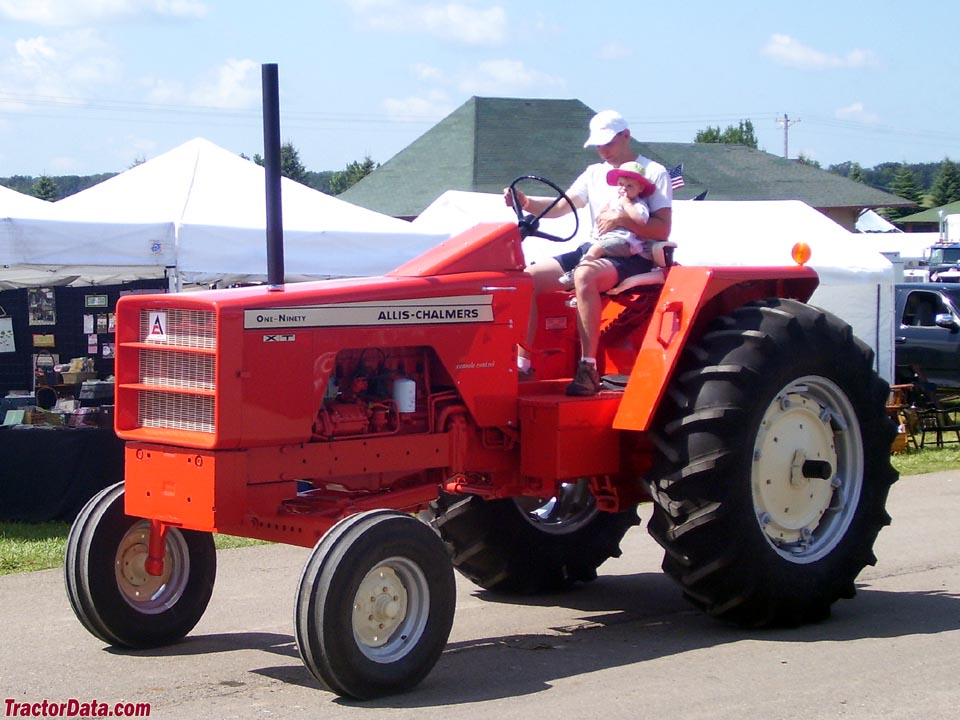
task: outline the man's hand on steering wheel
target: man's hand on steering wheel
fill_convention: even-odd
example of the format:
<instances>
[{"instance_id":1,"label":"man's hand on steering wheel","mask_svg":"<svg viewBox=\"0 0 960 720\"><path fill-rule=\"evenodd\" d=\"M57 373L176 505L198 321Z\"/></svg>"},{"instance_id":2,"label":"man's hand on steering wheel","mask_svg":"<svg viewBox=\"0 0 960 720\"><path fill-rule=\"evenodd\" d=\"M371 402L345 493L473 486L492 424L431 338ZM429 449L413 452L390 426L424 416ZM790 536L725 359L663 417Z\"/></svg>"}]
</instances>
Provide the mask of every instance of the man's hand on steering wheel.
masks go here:
<instances>
[{"instance_id":1,"label":"man's hand on steering wheel","mask_svg":"<svg viewBox=\"0 0 960 720\"><path fill-rule=\"evenodd\" d=\"M557 242L564 242L574 237L579 229L579 217L576 211L576 207L570 199L558 185L544 178L533 175L527 175L516 178L504 192L504 198L513 208L518 220L518 224L523 238L534 236ZM575 219L573 232L566 237L561 237L539 230L539 221L559 204L561 200L565 200ZM532 180L546 185L555 191L556 197L551 201L537 214L524 214L524 206L528 204L528 197L516 187L522 180Z\"/></svg>"}]
</instances>

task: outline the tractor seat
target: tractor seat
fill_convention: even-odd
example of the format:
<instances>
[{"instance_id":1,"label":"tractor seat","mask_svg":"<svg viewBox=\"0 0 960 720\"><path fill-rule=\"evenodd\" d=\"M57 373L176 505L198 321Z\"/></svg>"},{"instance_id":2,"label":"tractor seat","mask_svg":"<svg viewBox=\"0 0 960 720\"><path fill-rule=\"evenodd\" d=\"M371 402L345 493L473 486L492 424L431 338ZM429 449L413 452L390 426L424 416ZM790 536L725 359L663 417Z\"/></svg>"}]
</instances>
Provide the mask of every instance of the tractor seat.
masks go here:
<instances>
[{"instance_id":1,"label":"tractor seat","mask_svg":"<svg viewBox=\"0 0 960 720\"><path fill-rule=\"evenodd\" d=\"M665 282L666 276L665 270L674 265L673 252L677 245L673 242L667 241L657 241L652 244L653 258L656 266L653 270L628 277L615 286L606 291L605 295L613 297L626 293L635 288L656 285L661 285ZM577 307L576 296L571 296L566 302L567 307Z\"/></svg>"},{"instance_id":2,"label":"tractor seat","mask_svg":"<svg viewBox=\"0 0 960 720\"><path fill-rule=\"evenodd\" d=\"M663 284L666 277L665 270L673 265L673 252L677 245L673 242L667 241L657 241L652 244L653 259L656 266L653 270L628 277L612 288L604 294L611 296L619 295L636 287Z\"/></svg>"}]
</instances>

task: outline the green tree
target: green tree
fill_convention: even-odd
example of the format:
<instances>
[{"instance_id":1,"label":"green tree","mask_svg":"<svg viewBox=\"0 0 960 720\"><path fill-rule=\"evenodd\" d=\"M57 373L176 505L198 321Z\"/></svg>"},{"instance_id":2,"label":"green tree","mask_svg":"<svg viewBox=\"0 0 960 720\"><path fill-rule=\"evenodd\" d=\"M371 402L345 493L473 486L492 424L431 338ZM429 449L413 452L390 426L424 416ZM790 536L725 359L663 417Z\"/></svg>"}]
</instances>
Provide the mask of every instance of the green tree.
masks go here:
<instances>
[{"instance_id":1,"label":"green tree","mask_svg":"<svg viewBox=\"0 0 960 720\"><path fill-rule=\"evenodd\" d=\"M729 125L722 133L719 126L707 128L697 132L694 143L713 143L738 144L757 149L758 143L752 122L748 119L739 121L738 126Z\"/></svg>"},{"instance_id":2,"label":"green tree","mask_svg":"<svg viewBox=\"0 0 960 720\"><path fill-rule=\"evenodd\" d=\"M796 162L799 164L811 166L817 168L821 168L821 164L817 161L807 156L802 152L797 155Z\"/></svg>"},{"instance_id":3,"label":"green tree","mask_svg":"<svg viewBox=\"0 0 960 720\"><path fill-rule=\"evenodd\" d=\"M900 197L914 202L919 205L922 199L922 189L915 175L904 163L894 174L892 183L889 188L890 192ZM885 214L889 219L897 219L916 212L916 208L888 208Z\"/></svg>"},{"instance_id":4,"label":"green tree","mask_svg":"<svg viewBox=\"0 0 960 720\"><path fill-rule=\"evenodd\" d=\"M60 196L59 188L52 178L42 174L34 183L32 189L32 194L39 199L49 201L56 201Z\"/></svg>"},{"instance_id":5,"label":"green tree","mask_svg":"<svg viewBox=\"0 0 960 720\"><path fill-rule=\"evenodd\" d=\"M866 176L863 169L859 163L855 162L851 164L847 177L851 180L862 183L866 183Z\"/></svg>"},{"instance_id":6,"label":"green tree","mask_svg":"<svg viewBox=\"0 0 960 720\"><path fill-rule=\"evenodd\" d=\"M335 195L339 195L371 173L380 166L376 163L367 155L362 162L355 161L348 164L344 170L336 172L330 179L330 191Z\"/></svg>"},{"instance_id":7,"label":"green tree","mask_svg":"<svg viewBox=\"0 0 960 720\"><path fill-rule=\"evenodd\" d=\"M693 142L700 144L722 143L722 133L719 126L709 126L702 130L698 131Z\"/></svg>"},{"instance_id":8,"label":"green tree","mask_svg":"<svg viewBox=\"0 0 960 720\"><path fill-rule=\"evenodd\" d=\"M307 171L300 159L298 151L292 143L288 142L282 144L280 150L280 169L281 175L302 184L306 184L307 175ZM263 157L259 154L255 154L253 159L256 164L263 166L265 162Z\"/></svg>"},{"instance_id":9,"label":"green tree","mask_svg":"<svg viewBox=\"0 0 960 720\"><path fill-rule=\"evenodd\" d=\"M931 188L931 201L933 207L937 207L960 200L960 168L947 157L941 164L940 169L935 178Z\"/></svg>"}]
</instances>

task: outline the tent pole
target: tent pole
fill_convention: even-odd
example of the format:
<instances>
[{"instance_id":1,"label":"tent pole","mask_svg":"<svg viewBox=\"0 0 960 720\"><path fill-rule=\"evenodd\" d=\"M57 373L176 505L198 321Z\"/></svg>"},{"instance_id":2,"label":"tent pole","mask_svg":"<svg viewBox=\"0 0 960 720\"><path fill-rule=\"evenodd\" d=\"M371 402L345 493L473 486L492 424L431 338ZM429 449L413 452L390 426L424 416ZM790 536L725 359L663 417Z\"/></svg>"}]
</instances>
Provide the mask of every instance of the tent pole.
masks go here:
<instances>
[{"instance_id":1,"label":"tent pole","mask_svg":"<svg viewBox=\"0 0 960 720\"><path fill-rule=\"evenodd\" d=\"M273 290L282 289L284 278L283 233L281 193L281 153L279 111L278 74L277 64L263 64L262 69L263 119L264 137L264 152L266 187L266 215L267 271L268 283Z\"/></svg>"}]
</instances>

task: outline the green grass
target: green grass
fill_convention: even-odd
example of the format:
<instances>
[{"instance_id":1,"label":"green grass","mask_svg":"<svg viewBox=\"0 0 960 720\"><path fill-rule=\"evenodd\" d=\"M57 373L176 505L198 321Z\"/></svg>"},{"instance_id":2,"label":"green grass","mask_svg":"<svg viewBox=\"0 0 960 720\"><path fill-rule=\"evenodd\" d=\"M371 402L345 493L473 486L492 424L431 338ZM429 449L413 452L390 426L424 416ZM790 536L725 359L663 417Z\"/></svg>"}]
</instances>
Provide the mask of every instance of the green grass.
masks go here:
<instances>
[{"instance_id":1,"label":"green grass","mask_svg":"<svg viewBox=\"0 0 960 720\"><path fill-rule=\"evenodd\" d=\"M25 523L0 521L0 575L62 567L69 524L61 522ZM919 451L913 450L892 456L892 463L903 477L960 468L960 443L940 448L925 448ZM217 549L227 549L259 544L263 541L219 534L214 536Z\"/></svg>"},{"instance_id":2,"label":"green grass","mask_svg":"<svg viewBox=\"0 0 960 720\"><path fill-rule=\"evenodd\" d=\"M901 476L919 475L934 472L960 468L960 444L950 444L940 448L925 448L921 450L912 450L892 456L892 464L899 472Z\"/></svg>"},{"instance_id":3,"label":"green grass","mask_svg":"<svg viewBox=\"0 0 960 720\"><path fill-rule=\"evenodd\" d=\"M31 523L0 521L0 575L48 569L62 567L65 550L66 538L71 524L64 522L53 522ZM227 549L262 544L262 541L227 535L218 534L214 536L217 549Z\"/></svg>"}]
</instances>

